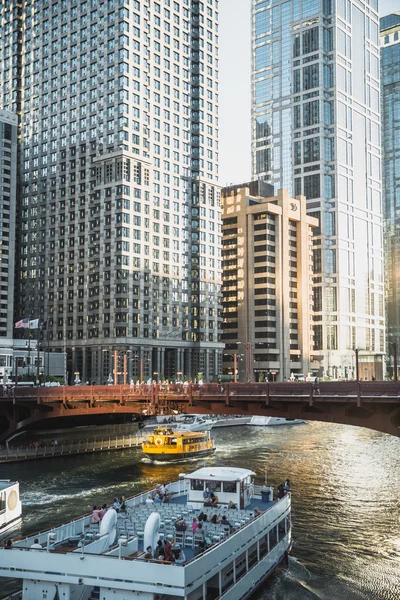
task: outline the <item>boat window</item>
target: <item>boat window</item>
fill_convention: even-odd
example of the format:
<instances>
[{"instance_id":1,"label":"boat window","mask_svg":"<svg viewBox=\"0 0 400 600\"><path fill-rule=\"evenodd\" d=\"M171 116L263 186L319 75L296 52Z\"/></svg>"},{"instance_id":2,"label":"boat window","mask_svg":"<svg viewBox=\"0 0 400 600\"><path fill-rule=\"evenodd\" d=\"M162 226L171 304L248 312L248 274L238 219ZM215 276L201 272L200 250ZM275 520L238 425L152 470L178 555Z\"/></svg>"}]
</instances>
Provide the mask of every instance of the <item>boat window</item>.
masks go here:
<instances>
[{"instance_id":1,"label":"boat window","mask_svg":"<svg viewBox=\"0 0 400 600\"><path fill-rule=\"evenodd\" d=\"M236 491L236 482L223 482L223 491L227 493L235 493Z\"/></svg>"},{"instance_id":2,"label":"boat window","mask_svg":"<svg viewBox=\"0 0 400 600\"><path fill-rule=\"evenodd\" d=\"M191 482L191 489L194 490L199 491L203 491L204 489L204 480L192 479Z\"/></svg>"},{"instance_id":3,"label":"boat window","mask_svg":"<svg viewBox=\"0 0 400 600\"><path fill-rule=\"evenodd\" d=\"M210 492L221 491L221 482L212 481L208 481L207 484L208 489L209 487Z\"/></svg>"}]
</instances>

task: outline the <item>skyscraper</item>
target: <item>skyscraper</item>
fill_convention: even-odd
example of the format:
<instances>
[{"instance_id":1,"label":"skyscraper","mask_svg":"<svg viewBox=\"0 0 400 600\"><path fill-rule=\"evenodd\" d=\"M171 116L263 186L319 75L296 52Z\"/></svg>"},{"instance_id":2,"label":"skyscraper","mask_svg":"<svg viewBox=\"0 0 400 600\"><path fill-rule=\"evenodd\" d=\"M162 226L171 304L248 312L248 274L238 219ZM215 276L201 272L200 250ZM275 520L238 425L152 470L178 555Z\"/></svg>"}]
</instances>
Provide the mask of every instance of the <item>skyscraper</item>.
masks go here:
<instances>
[{"instance_id":1,"label":"skyscraper","mask_svg":"<svg viewBox=\"0 0 400 600\"><path fill-rule=\"evenodd\" d=\"M314 339L313 368L334 377L345 377L354 372L354 349L358 349L361 363L360 376L375 369L381 374L384 348L384 314L381 188L378 16L378 2L353 0L252 0L253 29L252 40L252 143L253 175L273 184L275 188L285 187L292 196L306 195L308 213L321 221L314 240Z\"/></svg>"},{"instance_id":2,"label":"skyscraper","mask_svg":"<svg viewBox=\"0 0 400 600\"><path fill-rule=\"evenodd\" d=\"M7 339L7 346L12 349L12 345L14 321L14 284L15 250L16 205L17 183L17 130L18 120L17 115L11 112L0 110L0 230L0 336L3 340L2 345Z\"/></svg>"},{"instance_id":3,"label":"skyscraper","mask_svg":"<svg viewBox=\"0 0 400 600\"><path fill-rule=\"evenodd\" d=\"M387 333L389 342L396 343L400 341L400 275L398 266L400 261L400 121L400 12L383 17L380 22L381 32L380 40L381 44L382 139L382 146L384 162L383 173L383 186L385 229L385 235L387 302Z\"/></svg>"},{"instance_id":4,"label":"skyscraper","mask_svg":"<svg viewBox=\"0 0 400 600\"><path fill-rule=\"evenodd\" d=\"M48 344L53 351L68 350L70 375L101 384L114 369L114 351L127 355L128 377L139 377L212 376L220 371L222 346L219 342L220 238L220 191L218 185L218 1L129 0L28 0L21 6L12 0L1 5L2 40L0 55L2 66L2 108L17 110L20 121L20 228L17 302L20 316L40 317L47 326Z\"/></svg>"}]
</instances>

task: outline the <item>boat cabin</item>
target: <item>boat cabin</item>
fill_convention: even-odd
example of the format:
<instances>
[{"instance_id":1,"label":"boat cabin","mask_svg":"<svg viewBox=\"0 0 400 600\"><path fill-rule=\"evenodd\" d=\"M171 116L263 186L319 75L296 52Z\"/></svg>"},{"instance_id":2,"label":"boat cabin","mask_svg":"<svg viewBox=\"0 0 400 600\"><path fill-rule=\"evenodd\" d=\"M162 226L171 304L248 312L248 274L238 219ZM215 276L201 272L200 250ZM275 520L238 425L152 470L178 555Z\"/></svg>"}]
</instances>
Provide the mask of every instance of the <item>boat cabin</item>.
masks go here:
<instances>
[{"instance_id":1,"label":"boat cabin","mask_svg":"<svg viewBox=\"0 0 400 600\"><path fill-rule=\"evenodd\" d=\"M203 467L188 475L184 475L183 478L189 481L188 492L188 504L198 508L202 506L211 492L217 497L217 505L228 505L231 501L237 508L244 509L249 505L254 494L254 485L253 476L256 474L250 470L241 468L219 467Z\"/></svg>"},{"instance_id":2,"label":"boat cabin","mask_svg":"<svg viewBox=\"0 0 400 600\"><path fill-rule=\"evenodd\" d=\"M4 534L18 525L21 520L21 503L19 493L19 482L12 482L8 480L0 480L0 535Z\"/></svg>"}]
</instances>

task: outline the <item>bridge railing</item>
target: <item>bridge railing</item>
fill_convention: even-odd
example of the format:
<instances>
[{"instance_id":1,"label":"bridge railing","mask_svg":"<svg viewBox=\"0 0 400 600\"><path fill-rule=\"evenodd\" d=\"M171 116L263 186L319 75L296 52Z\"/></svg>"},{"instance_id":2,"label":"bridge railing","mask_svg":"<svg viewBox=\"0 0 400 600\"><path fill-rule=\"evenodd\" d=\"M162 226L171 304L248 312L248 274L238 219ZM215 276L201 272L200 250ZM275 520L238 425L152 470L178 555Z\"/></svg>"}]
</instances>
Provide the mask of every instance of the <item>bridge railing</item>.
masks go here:
<instances>
[{"instance_id":1,"label":"bridge railing","mask_svg":"<svg viewBox=\"0 0 400 600\"><path fill-rule=\"evenodd\" d=\"M63 386L51 388L41 387L36 388L20 387L9 390L0 389L0 401L48 403L82 403L86 402L92 405L110 402L137 402L153 404L169 400L186 402L191 399L197 399L203 396L211 396L217 401L222 402L224 398L231 396L238 398L256 396L278 396L282 398L291 397L299 399L314 396L339 397L386 396L400 396L400 382L367 382L347 381L313 382L299 382L225 383L217 383L195 384L190 383L170 384L156 384L98 386Z\"/></svg>"}]
</instances>

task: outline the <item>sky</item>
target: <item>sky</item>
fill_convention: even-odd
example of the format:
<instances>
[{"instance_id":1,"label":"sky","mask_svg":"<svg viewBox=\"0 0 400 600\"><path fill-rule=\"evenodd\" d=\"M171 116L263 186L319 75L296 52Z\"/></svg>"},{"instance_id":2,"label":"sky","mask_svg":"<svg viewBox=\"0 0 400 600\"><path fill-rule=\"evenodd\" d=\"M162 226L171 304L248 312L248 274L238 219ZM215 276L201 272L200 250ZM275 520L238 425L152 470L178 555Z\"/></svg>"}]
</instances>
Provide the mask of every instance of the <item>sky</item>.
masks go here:
<instances>
[{"instance_id":1,"label":"sky","mask_svg":"<svg viewBox=\"0 0 400 600\"><path fill-rule=\"evenodd\" d=\"M250 58L251 54L250 39L250 12L251 0L220 0L219 4L220 10L220 145L220 177L219 181L222 186L233 183L243 183L251 180L251 134L250 111ZM380 7L381 16L400 10L400 0L380 0Z\"/></svg>"}]
</instances>

